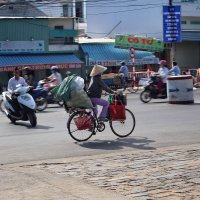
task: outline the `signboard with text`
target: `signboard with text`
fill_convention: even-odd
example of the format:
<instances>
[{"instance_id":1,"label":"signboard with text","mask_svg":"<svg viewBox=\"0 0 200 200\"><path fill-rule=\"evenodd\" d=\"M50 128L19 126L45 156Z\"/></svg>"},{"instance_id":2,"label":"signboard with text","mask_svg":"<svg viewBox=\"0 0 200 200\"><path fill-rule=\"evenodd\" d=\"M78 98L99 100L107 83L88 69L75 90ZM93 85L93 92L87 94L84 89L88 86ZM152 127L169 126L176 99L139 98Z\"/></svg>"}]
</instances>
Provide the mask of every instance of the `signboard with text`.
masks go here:
<instances>
[{"instance_id":1,"label":"signboard with text","mask_svg":"<svg viewBox=\"0 0 200 200\"><path fill-rule=\"evenodd\" d=\"M137 50L150 51L163 51L164 47L164 43L160 40L154 38L144 37L138 37L134 35L124 35L118 34L116 35L115 36L115 47L117 48L130 49L132 47Z\"/></svg>"},{"instance_id":2,"label":"signboard with text","mask_svg":"<svg viewBox=\"0 0 200 200\"><path fill-rule=\"evenodd\" d=\"M167 43L169 42L173 43L174 42L181 42L181 6L163 6L163 41Z\"/></svg>"},{"instance_id":3,"label":"signboard with text","mask_svg":"<svg viewBox=\"0 0 200 200\"><path fill-rule=\"evenodd\" d=\"M105 66L109 67L110 66L120 66L121 60L112 60L108 61L104 60L94 61L95 60L90 60L89 63L90 66L92 66L96 64ZM159 59L155 57L156 58L148 58L134 59L134 64L137 65L152 64L157 64L159 63ZM132 65L132 61L131 59L125 63L127 63L127 65Z\"/></svg>"},{"instance_id":4,"label":"signboard with text","mask_svg":"<svg viewBox=\"0 0 200 200\"><path fill-rule=\"evenodd\" d=\"M44 45L44 41L37 40L39 41L0 41L0 54L3 53L33 53L37 53L44 52L45 50Z\"/></svg>"},{"instance_id":5,"label":"signboard with text","mask_svg":"<svg viewBox=\"0 0 200 200\"><path fill-rule=\"evenodd\" d=\"M18 65L17 67L22 70L25 67L29 67L33 70L43 70L50 69L52 65L56 65L54 64L41 64L35 65L37 64L33 65L28 64L26 65ZM67 63L65 64L55 64L60 68L58 69L74 68L81 68L82 66L82 64L80 63ZM2 66L4 67L0 67L0 72L5 72L14 71L14 70L16 66Z\"/></svg>"}]
</instances>

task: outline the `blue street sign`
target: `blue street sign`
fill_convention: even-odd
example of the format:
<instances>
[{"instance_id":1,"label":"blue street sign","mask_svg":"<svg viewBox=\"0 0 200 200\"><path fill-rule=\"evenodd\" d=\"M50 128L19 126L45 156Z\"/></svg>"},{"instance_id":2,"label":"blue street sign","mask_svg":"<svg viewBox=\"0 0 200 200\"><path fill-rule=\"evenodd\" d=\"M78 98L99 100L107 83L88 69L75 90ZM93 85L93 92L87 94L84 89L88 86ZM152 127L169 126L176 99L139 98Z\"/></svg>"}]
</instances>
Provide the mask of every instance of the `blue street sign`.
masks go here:
<instances>
[{"instance_id":1,"label":"blue street sign","mask_svg":"<svg viewBox=\"0 0 200 200\"><path fill-rule=\"evenodd\" d=\"M181 6L163 6L163 41L167 43L168 42L172 43L175 42L181 42Z\"/></svg>"}]
</instances>

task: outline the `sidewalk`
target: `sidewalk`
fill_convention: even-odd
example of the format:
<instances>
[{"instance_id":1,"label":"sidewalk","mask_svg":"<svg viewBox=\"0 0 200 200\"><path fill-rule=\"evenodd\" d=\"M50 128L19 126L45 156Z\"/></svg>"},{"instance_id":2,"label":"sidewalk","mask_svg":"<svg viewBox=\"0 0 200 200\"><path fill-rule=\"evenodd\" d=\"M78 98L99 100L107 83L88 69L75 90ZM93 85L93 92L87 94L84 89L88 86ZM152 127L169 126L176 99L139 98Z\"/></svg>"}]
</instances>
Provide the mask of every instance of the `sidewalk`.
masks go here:
<instances>
[{"instance_id":1,"label":"sidewalk","mask_svg":"<svg viewBox=\"0 0 200 200\"><path fill-rule=\"evenodd\" d=\"M139 200L152 200L156 199L167 200L200 200L200 144L194 144L192 145L184 145L175 147L161 148L154 150L143 150L109 154L103 155L88 156L36 162L33 162L0 166L0 199L3 200L89 200L124 200L128 199Z\"/></svg>"}]
</instances>

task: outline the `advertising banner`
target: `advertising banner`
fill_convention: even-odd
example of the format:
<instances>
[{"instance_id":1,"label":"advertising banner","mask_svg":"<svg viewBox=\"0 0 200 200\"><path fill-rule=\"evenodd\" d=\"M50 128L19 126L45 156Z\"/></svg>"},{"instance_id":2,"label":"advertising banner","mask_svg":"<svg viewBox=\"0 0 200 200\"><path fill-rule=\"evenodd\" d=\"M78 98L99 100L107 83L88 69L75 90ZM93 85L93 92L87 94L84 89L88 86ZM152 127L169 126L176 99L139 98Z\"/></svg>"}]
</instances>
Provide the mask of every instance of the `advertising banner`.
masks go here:
<instances>
[{"instance_id":1,"label":"advertising banner","mask_svg":"<svg viewBox=\"0 0 200 200\"><path fill-rule=\"evenodd\" d=\"M163 51L164 47L164 43L160 40L154 38L144 37L140 37L133 35L124 35L118 34L116 35L115 36L115 47L118 48L128 49L132 47L137 50L150 51Z\"/></svg>"}]
</instances>

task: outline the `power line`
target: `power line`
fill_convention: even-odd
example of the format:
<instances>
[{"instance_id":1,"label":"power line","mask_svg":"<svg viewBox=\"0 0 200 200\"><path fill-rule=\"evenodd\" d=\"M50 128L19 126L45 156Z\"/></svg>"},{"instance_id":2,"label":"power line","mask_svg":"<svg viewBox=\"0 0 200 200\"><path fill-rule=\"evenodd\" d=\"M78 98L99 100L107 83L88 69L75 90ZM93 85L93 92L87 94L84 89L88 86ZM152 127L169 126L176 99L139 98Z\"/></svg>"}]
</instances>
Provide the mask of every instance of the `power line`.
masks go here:
<instances>
[{"instance_id":1,"label":"power line","mask_svg":"<svg viewBox=\"0 0 200 200\"><path fill-rule=\"evenodd\" d=\"M160 5L158 6L156 6L144 8L133 9L129 10L125 10L115 11L106 12L91 14L86 14L89 15L100 15L105 14L103 15L108 14L110 14L113 13L111 14L120 13L124 12L123 13L125 12L129 12L143 10L149 9L153 8L160 7Z\"/></svg>"}]
</instances>

